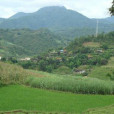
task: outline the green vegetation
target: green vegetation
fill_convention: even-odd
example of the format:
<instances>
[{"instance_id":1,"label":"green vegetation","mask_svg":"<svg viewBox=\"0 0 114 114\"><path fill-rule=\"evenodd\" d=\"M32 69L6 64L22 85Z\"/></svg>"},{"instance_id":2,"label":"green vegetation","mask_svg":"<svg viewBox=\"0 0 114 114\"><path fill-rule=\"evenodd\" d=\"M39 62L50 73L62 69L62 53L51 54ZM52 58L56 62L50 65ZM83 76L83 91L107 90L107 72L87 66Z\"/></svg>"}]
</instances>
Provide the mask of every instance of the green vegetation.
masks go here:
<instances>
[{"instance_id":1,"label":"green vegetation","mask_svg":"<svg viewBox=\"0 0 114 114\"><path fill-rule=\"evenodd\" d=\"M21 46L19 46L10 42L4 40L0 40L0 56L5 57L13 57L11 56L16 57L24 57L29 56L33 53L27 50Z\"/></svg>"},{"instance_id":2,"label":"green vegetation","mask_svg":"<svg viewBox=\"0 0 114 114\"><path fill-rule=\"evenodd\" d=\"M96 78L104 80L114 80L114 68L104 67L95 67L95 69L94 67L90 73L89 73L88 77Z\"/></svg>"},{"instance_id":3,"label":"green vegetation","mask_svg":"<svg viewBox=\"0 0 114 114\"><path fill-rule=\"evenodd\" d=\"M90 109L84 112L83 114L113 114L114 110L114 105L109 106L100 108Z\"/></svg>"},{"instance_id":4,"label":"green vegetation","mask_svg":"<svg viewBox=\"0 0 114 114\"><path fill-rule=\"evenodd\" d=\"M24 83L25 80L28 74L27 73L24 69L19 66L14 65L1 62L0 63L0 84L3 85L15 84L19 83L17 84Z\"/></svg>"},{"instance_id":5,"label":"green vegetation","mask_svg":"<svg viewBox=\"0 0 114 114\"><path fill-rule=\"evenodd\" d=\"M104 80L114 80L114 57L112 57L109 61L107 65L99 67L97 67L93 68L91 72L90 72L88 76L90 77L97 78Z\"/></svg>"},{"instance_id":6,"label":"green vegetation","mask_svg":"<svg viewBox=\"0 0 114 114\"><path fill-rule=\"evenodd\" d=\"M80 113L86 111L87 109L100 107L104 107L110 105L112 105L114 102L114 96L110 96L106 95L107 96L97 95L79 95L68 93L66 95L66 93L51 91L44 90L31 88L22 86L14 85L13 86L9 86L0 88L0 111L6 111L17 110L21 109L29 111L34 111L51 112L59 112L76 113Z\"/></svg>"},{"instance_id":7,"label":"green vegetation","mask_svg":"<svg viewBox=\"0 0 114 114\"><path fill-rule=\"evenodd\" d=\"M114 22L112 17L105 19L100 19L103 21L99 25L99 32L100 34L96 37L93 35L95 30L96 24L96 19L90 19L84 16L77 12L70 10L68 10L64 7L56 7L49 7L43 8L36 12L28 14L24 13L18 13L8 19L4 19L0 18L0 28L8 28L6 29L0 29L0 113L20 113L27 113L31 114L35 113L44 114L42 113L50 114L57 113L74 114L78 113L91 114L111 113L114 112L114 32L112 32L105 34L106 32L114 30ZM76 36L78 37L68 45L69 41L70 41ZM110 10L113 16L113 4ZM88 34L92 36L84 36ZM104 31L104 33L100 32Z\"/></svg>"},{"instance_id":8,"label":"green vegetation","mask_svg":"<svg viewBox=\"0 0 114 114\"><path fill-rule=\"evenodd\" d=\"M68 75L66 76L52 74L52 76L50 73L50 76L45 76L40 78L34 77L28 77L27 82L26 80L26 85L28 85L32 87L38 88L49 89L62 91L69 92L77 93L90 94L114 94L114 83L110 81L104 81L99 79L84 77L76 77Z\"/></svg>"},{"instance_id":9,"label":"green vegetation","mask_svg":"<svg viewBox=\"0 0 114 114\"><path fill-rule=\"evenodd\" d=\"M69 68L65 66L62 66L57 69L53 71L53 73L65 75L72 74L72 70Z\"/></svg>"},{"instance_id":10,"label":"green vegetation","mask_svg":"<svg viewBox=\"0 0 114 114\"><path fill-rule=\"evenodd\" d=\"M109 10L111 15L114 15L114 0L113 0L112 5L112 6Z\"/></svg>"},{"instance_id":11,"label":"green vegetation","mask_svg":"<svg viewBox=\"0 0 114 114\"><path fill-rule=\"evenodd\" d=\"M26 56L34 55L45 52L46 51L47 51L52 48L56 48L60 46L64 46L65 44L61 37L58 36L53 34L53 33L46 29L42 29L34 31L32 30L26 29L14 30L16 29L12 30L8 29L6 30L0 29L0 55L3 55L7 57L8 56L20 57L25 55Z\"/></svg>"},{"instance_id":12,"label":"green vegetation","mask_svg":"<svg viewBox=\"0 0 114 114\"><path fill-rule=\"evenodd\" d=\"M85 76L87 76L95 67L95 66L99 67L102 66L107 65L110 58L114 56L114 32L110 32L112 33L104 34L99 34L99 36L97 38L93 36L82 37L74 40L65 48L59 48L55 50L50 50L46 53L43 55L36 56L34 57L29 61L24 61L26 62L20 61L18 63L18 64L27 69L32 69L55 73L66 74L68 73L73 74L82 74ZM89 66L84 68L85 67L80 68L80 66ZM61 67L65 66L64 67L64 68Z\"/></svg>"}]
</instances>

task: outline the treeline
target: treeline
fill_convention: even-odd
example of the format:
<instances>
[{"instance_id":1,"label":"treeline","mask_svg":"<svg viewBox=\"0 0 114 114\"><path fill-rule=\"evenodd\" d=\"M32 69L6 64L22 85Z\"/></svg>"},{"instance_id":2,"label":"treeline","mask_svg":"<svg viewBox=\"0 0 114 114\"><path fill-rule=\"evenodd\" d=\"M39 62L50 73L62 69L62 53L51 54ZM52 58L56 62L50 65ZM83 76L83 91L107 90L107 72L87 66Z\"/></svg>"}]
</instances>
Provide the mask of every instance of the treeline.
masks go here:
<instances>
[{"instance_id":1,"label":"treeline","mask_svg":"<svg viewBox=\"0 0 114 114\"><path fill-rule=\"evenodd\" d=\"M52 72L56 69L57 69L62 66L65 66L73 70L74 69L79 67L82 66L86 65L91 66L98 66L105 65L107 64L110 57L114 56L114 49L113 45L114 39L114 32L112 32L108 34L100 34L97 38L93 36L83 37L79 39L74 40L68 47L64 48L59 48L55 50L49 50L47 53L43 54L39 55L41 56L36 56L30 59L32 60L28 61L15 61L17 60L13 58L12 60L10 57L9 61L12 61L10 62L15 63L21 65L23 68L28 69L34 69L48 72ZM89 42L96 43L100 44L96 47L94 47L84 46L83 44Z\"/></svg>"}]
</instances>

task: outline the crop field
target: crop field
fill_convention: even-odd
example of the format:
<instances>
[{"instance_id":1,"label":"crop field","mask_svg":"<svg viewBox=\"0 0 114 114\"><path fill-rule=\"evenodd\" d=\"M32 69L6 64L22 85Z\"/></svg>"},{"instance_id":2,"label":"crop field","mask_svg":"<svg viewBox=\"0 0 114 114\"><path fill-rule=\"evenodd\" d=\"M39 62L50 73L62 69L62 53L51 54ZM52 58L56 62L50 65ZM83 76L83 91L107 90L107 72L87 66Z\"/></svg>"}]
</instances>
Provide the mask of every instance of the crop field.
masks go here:
<instances>
[{"instance_id":1,"label":"crop field","mask_svg":"<svg viewBox=\"0 0 114 114\"><path fill-rule=\"evenodd\" d=\"M100 44L97 42L87 42L83 44L83 46L88 47L100 47Z\"/></svg>"},{"instance_id":2,"label":"crop field","mask_svg":"<svg viewBox=\"0 0 114 114\"><path fill-rule=\"evenodd\" d=\"M0 90L0 111L4 111L19 110L35 111L50 112L60 112L75 113L81 113L91 108L98 108L108 106L114 104L114 96L108 95L80 95L76 94L68 93L53 91L49 91L40 89L32 88L24 86L16 85L10 85L12 86L1 87Z\"/></svg>"},{"instance_id":3,"label":"crop field","mask_svg":"<svg viewBox=\"0 0 114 114\"><path fill-rule=\"evenodd\" d=\"M95 78L83 77L79 77L79 76L77 77L68 75L68 76L63 75L49 74L51 75L45 73L43 73L47 75L43 77L38 78L40 77L28 77L28 78L25 83L28 87L29 86L36 88L40 88L52 90L64 91L67 92L88 94L114 94L114 85L113 81L106 81Z\"/></svg>"}]
</instances>

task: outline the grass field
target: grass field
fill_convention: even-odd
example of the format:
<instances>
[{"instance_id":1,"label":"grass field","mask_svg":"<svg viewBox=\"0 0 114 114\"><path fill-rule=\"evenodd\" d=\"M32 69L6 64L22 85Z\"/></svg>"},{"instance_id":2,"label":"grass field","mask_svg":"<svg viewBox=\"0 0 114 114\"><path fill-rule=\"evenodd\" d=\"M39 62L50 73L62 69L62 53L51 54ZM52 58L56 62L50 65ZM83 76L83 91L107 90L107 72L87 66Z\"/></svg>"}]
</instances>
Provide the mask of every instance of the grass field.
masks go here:
<instances>
[{"instance_id":1,"label":"grass field","mask_svg":"<svg viewBox=\"0 0 114 114\"><path fill-rule=\"evenodd\" d=\"M114 80L114 57L113 57L109 60L108 64L100 67L96 67L92 70L88 76L88 77L97 78L104 80Z\"/></svg>"},{"instance_id":2,"label":"grass field","mask_svg":"<svg viewBox=\"0 0 114 114\"><path fill-rule=\"evenodd\" d=\"M87 42L83 44L83 46L88 47L96 47L94 48L99 47L100 47L100 43L96 42Z\"/></svg>"},{"instance_id":3,"label":"grass field","mask_svg":"<svg viewBox=\"0 0 114 114\"><path fill-rule=\"evenodd\" d=\"M100 108L90 109L84 112L83 114L114 114L114 105L109 106Z\"/></svg>"},{"instance_id":4,"label":"grass field","mask_svg":"<svg viewBox=\"0 0 114 114\"><path fill-rule=\"evenodd\" d=\"M78 95L70 93L66 93L60 92L43 90L39 89L31 88L23 86L15 85L11 85L13 86L8 86L0 88L0 111L5 111L16 110L21 109L31 111L35 111L52 112L66 112L75 113L80 113L86 111L87 109L94 108L98 108L108 106L114 104L114 96L108 95L102 96L104 95Z\"/></svg>"}]
</instances>

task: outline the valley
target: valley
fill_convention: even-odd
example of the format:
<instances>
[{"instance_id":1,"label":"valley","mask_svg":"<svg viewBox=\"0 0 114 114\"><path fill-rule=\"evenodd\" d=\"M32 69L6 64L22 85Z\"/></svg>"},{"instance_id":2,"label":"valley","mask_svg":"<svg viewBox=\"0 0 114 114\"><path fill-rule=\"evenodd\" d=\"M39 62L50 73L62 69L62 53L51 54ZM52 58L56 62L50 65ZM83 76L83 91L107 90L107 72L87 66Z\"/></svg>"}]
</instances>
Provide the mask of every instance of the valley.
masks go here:
<instances>
[{"instance_id":1,"label":"valley","mask_svg":"<svg viewBox=\"0 0 114 114\"><path fill-rule=\"evenodd\" d=\"M44 7L35 12L29 13L19 12L6 19L7 18L0 18L0 114L113 114L114 110L114 16L106 18L96 19L98 18L89 18L78 12L67 8L63 6L47 6L49 7Z\"/></svg>"}]
</instances>

